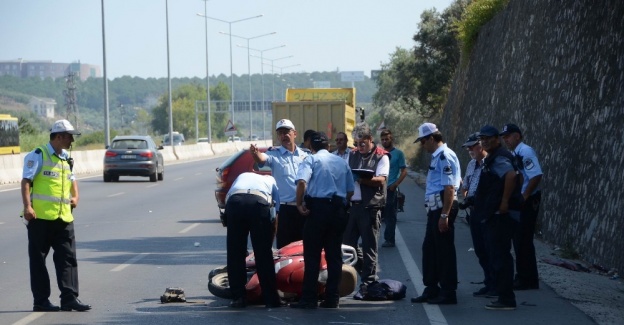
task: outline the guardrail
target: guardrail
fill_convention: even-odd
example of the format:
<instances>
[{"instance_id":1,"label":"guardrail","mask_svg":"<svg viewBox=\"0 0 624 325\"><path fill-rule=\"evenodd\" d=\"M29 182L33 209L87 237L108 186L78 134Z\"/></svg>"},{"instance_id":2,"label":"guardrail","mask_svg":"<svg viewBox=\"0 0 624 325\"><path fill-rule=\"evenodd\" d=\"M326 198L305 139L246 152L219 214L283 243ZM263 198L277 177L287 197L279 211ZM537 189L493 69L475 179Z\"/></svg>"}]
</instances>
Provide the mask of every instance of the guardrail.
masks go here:
<instances>
[{"instance_id":1,"label":"guardrail","mask_svg":"<svg viewBox=\"0 0 624 325\"><path fill-rule=\"evenodd\" d=\"M267 146L271 146L271 141L245 141L243 142L211 143L205 143L205 142L189 145L176 146L176 147L167 146L161 151L166 165L170 162L184 160L189 160L215 156L229 155L243 149L248 148L251 143ZM103 158L106 150L102 149L97 150L75 151L71 152L75 162L74 169L74 173L78 175L82 174L95 173L103 170ZM24 157L29 153L22 153L18 155L0 155L0 184L4 184L17 183L21 181L24 161Z\"/></svg>"}]
</instances>

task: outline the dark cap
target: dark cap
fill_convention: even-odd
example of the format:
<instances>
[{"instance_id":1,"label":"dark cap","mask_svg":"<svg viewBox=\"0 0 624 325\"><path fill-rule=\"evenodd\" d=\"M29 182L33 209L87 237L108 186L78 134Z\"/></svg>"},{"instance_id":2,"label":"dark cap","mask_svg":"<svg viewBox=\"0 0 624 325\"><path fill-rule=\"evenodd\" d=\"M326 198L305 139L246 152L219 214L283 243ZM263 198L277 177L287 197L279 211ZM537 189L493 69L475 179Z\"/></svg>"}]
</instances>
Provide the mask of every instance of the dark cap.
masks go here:
<instances>
[{"instance_id":1,"label":"dark cap","mask_svg":"<svg viewBox=\"0 0 624 325\"><path fill-rule=\"evenodd\" d=\"M520 129L517 125L509 123L504 125L503 128L502 132L500 134L501 136L513 133L517 133L521 135L522 135L522 133Z\"/></svg>"},{"instance_id":2,"label":"dark cap","mask_svg":"<svg viewBox=\"0 0 624 325\"><path fill-rule=\"evenodd\" d=\"M478 143L478 137L479 133L477 132L470 134L468 138L464 144L463 143L462 147L471 147Z\"/></svg>"},{"instance_id":3,"label":"dark cap","mask_svg":"<svg viewBox=\"0 0 624 325\"><path fill-rule=\"evenodd\" d=\"M322 149L327 149L329 141L325 133L323 132L315 132L311 135L310 140L310 145L313 151L319 151Z\"/></svg>"},{"instance_id":4,"label":"dark cap","mask_svg":"<svg viewBox=\"0 0 624 325\"><path fill-rule=\"evenodd\" d=\"M484 125L480 130L478 135L479 137L486 136L488 137L497 136L499 135L499 131L494 126L488 125Z\"/></svg>"}]
</instances>

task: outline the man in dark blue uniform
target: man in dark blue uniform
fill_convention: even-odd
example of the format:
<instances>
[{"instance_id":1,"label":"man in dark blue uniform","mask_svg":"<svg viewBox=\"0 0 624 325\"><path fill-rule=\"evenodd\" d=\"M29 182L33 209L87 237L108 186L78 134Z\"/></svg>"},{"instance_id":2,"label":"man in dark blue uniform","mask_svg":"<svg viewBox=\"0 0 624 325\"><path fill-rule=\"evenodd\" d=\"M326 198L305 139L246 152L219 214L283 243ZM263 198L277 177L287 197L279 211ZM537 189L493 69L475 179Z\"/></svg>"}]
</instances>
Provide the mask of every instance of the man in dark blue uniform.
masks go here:
<instances>
[{"instance_id":1,"label":"man in dark blue uniform","mask_svg":"<svg viewBox=\"0 0 624 325\"><path fill-rule=\"evenodd\" d=\"M328 139L324 133L320 132L311 135L311 148L313 155L307 157L300 166L297 175L297 190L296 201L299 212L306 217L303 234L305 268L302 297L298 303L290 305L295 308L313 309L317 307L318 291L318 278L320 269L321 251L325 249L325 258L327 262L328 277L325 292L325 299L319 306L323 308L338 308L339 302L339 295L338 290L342 269L342 253L341 248L342 234L347 222L346 205L353 194L354 188L353 176L346 162L338 156L328 152Z\"/></svg>"},{"instance_id":2,"label":"man in dark blue uniform","mask_svg":"<svg viewBox=\"0 0 624 325\"><path fill-rule=\"evenodd\" d=\"M456 253L454 243L454 224L458 211L458 206L456 197L461 181L460 163L455 153L444 143L442 134L433 123L425 123L419 127L419 136L415 142L420 142L422 148L432 155L426 182L425 197L425 205L427 209L427 225L422 247L423 257L422 261L423 275L423 282L426 287L421 295L410 300L415 303L444 304L456 304L457 270Z\"/></svg>"},{"instance_id":3,"label":"man in dark blue uniform","mask_svg":"<svg viewBox=\"0 0 624 325\"><path fill-rule=\"evenodd\" d=\"M491 239L489 245L492 269L496 280L496 291L498 295L498 299L485 306L486 309L495 310L514 310L516 306L515 295L513 291L513 258L510 251L513 235L517 227L517 222L519 218L519 213L518 209L521 204L520 186L521 181L511 154L501 146L498 130L492 126L487 125L482 127L479 133L479 139L482 146L488 153L484 161L475 196L475 214L479 215L487 224Z\"/></svg>"}]
</instances>

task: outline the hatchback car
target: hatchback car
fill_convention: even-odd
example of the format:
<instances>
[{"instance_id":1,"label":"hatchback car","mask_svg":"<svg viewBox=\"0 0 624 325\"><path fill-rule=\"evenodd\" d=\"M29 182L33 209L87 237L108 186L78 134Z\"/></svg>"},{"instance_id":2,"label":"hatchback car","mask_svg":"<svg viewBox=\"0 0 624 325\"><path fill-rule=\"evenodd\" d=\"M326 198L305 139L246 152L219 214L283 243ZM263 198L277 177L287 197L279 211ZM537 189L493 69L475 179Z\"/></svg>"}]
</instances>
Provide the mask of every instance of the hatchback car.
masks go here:
<instances>
[{"instance_id":1,"label":"hatchback car","mask_svg":"<svg viewBox=\"0 0 624 325\"><path fill-rule=\"evenodd\" d=\"M150 136L145 136L134 135L130 136L116 136L106 150L104 159L103 178L104 182L118 181L120 176L140 176L149 177L151 182L164 179L164 162L162 153L158 150L163 150L163 146L157 146Z\"/></svg>"},{"instance_id":2,"label":"hatchback car","mask_svg":"<svg viewBox=\"0 0 624 325\"><path fill-rule=\"evenodd\" d=\"M225 209L225 198L235 179L243 172L251 172L263 175L271 175L271 169L267 166L259 167L257 163L254 160L249 150L245 149L237 152L231 156L216 169L216 184L215 196L220 213L223 214ZM259 148L259 152L266 152L267 148Z\"/></svg>"}]
</instances>

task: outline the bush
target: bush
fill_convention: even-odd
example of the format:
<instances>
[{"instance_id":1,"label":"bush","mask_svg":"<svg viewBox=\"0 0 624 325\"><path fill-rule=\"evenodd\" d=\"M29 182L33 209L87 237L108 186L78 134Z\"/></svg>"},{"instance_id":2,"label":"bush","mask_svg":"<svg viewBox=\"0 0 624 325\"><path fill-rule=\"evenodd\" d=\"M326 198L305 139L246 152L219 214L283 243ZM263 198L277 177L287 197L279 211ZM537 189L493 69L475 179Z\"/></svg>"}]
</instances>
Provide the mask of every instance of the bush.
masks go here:
<instances>
[{"instance_id":1,"label":"bush","mask_svg":"<svg viewBox=\"0 0 624 325\"><path fill-rule=\"evenodd\" d=\"M473 0L466 8L460 20L456 22L455 26L457 30L457 38L460 44L464 61L468 58L477 39L479 32L483 26L493 18L496 14L504 9L510 0Z\"/></svg>"}]
</instances>

